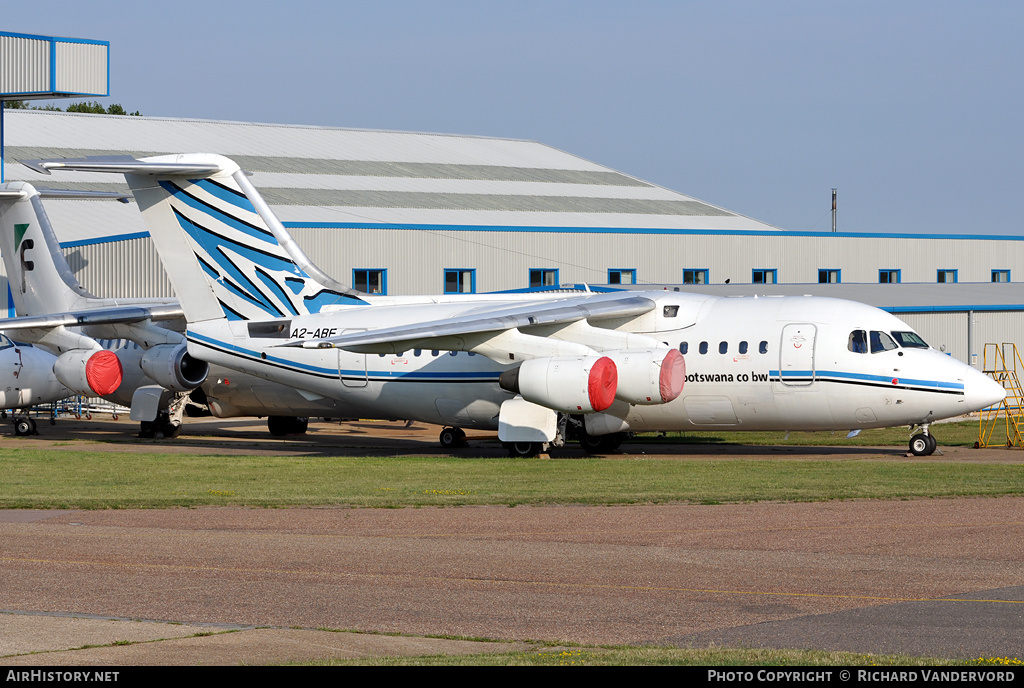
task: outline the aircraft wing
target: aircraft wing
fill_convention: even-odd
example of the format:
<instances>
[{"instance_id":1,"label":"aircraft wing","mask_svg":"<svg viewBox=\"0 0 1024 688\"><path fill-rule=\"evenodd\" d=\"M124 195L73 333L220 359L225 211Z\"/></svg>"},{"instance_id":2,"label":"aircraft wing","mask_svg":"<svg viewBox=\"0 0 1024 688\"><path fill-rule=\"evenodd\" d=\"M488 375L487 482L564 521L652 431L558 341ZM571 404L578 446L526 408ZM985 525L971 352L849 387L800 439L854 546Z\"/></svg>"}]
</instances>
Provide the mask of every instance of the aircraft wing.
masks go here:
<instances>
[{"instance_id":1,"label":"aircraft wing","mask_svg":"<svg viewBox=\"0 0 1024 688\"><path fill-rule=\"evenodd\" d=\"M625 293L610 295L580 296L548 302L533 302L520 305L504 304L498 307L476 311L469 315L402 326L381 328L320 339L293 341L281 346L312 348L340 348L353 351L376 353L384 351L397 352L413 348L454 350L471 349L474 342L514 330L569 324L586 320L626 319L644 314L655 308L655 302L647 297Z\"/></svg>"},{"instance_id":2,"label":"aircraft wing","mask_svg":"<svg viewBox=\"0 0 1024 688\"><path fill-rule=\"evenodd\" d=\"M47 328L142 322L147 320L160 321L179 319L184 317L181 307L175 302L142 306L104 307L93 309L63 313L0 319L0 330L15 330L41 328Z\"/></svg>"}]
</instances>

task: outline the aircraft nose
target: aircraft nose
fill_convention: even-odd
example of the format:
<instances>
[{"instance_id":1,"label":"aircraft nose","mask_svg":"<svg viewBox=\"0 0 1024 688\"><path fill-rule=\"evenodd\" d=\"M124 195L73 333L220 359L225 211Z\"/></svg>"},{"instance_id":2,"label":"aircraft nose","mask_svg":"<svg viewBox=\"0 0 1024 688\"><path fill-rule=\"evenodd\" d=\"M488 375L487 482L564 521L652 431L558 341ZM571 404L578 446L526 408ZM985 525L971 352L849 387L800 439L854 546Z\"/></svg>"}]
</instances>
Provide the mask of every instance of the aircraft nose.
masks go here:
<instances>
[{"instance_id":1,"label":"aircraft nose","mask_svg":"<svg viewBox=\"0 0 1024 688\"><path fill-rule=\"evenodd\" d=\"M990 377L974 369L970 369L964 378L965 402L971 411L980 410L998 404L1004 400L1006 392L1002 385Z\"/></svg>"}]
</instances>

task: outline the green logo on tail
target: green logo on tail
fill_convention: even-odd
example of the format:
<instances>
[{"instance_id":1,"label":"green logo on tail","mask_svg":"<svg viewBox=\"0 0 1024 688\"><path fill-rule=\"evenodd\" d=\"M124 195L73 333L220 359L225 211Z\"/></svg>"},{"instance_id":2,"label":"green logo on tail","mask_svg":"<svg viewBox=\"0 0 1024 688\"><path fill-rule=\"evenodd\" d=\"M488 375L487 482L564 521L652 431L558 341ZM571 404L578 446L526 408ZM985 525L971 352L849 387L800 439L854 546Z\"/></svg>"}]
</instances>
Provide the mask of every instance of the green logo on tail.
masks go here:
<instances>
[{"instance_id":1,"label":"green logo on tail","mask_svg":"<svg viewBox=\"0 0 1024 688\"><path fill-rule=\"evenodd\" d=\"M30 227L30 223L26 223L22 224L14 224L15 236L15 249L17 250L20 246L22 240L27 232L28 228Z\"/></svg>"}]
</instances>

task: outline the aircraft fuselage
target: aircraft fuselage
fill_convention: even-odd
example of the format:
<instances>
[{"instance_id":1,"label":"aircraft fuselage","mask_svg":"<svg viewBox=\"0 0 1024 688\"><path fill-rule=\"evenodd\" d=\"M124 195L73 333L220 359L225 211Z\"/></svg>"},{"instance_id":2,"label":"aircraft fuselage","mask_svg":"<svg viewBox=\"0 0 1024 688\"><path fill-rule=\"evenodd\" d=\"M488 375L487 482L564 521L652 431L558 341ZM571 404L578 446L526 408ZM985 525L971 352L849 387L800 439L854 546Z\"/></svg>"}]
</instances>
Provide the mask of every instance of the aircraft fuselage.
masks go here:
<instances>
[{"instance_id":1,"label":"aircraft fuselage","mask_svg":"<svg viewBox=\"0 0 1024 688\"><path fill-rule=\"evenodd\" d=\"M1002 399L1001 387L976 370L923 344L910 327L885 311L854 302L814 297L713 297L675 292L645 292L657 305L652 311L616 325L615 329L646 335L684 354L687 376L681 395L665 405L636 406L617 401L604 414L622 422L617 429L640 430L734 429L841 430L925 423L981 409ZM500 405L515 395L498 387L497 375L520 362L499 363L474 352L416 349L364 353L331 348L311 349L281 347L286 341L327 337L365 329L399 326L458 316L482 306L479 295L472 300L390 299L370 307L350 307L282 320L279 334L271 337L249 336L268 329L263 322L254 331L246 321L195 323L188 330L189 353L198 358L338 401L339 414L354 417L400 418L461 427L496 428ZM532 297L504 297L494 304L520 304Z\"/></svg>"}]
</instances>

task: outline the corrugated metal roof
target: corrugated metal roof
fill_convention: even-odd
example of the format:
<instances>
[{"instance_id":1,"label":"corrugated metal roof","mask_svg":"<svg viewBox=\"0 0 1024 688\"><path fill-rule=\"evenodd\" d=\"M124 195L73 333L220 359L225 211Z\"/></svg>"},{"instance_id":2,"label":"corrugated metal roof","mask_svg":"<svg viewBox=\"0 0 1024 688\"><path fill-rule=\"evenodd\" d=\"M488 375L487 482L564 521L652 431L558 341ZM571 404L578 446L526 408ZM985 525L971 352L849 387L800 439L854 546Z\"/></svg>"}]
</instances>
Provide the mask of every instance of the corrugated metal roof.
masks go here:
<instances>
[{"instance_id":1,"label":"corrugated metal roof","mask_svg":"<svg viewBox=\"0 0 1024 688\"><path fill-rule=\"evenodd\" d=\"M303 175L329 175L434 179L509 181L531 181L535 182L647 187L651 185L620 173L607 171L551 169L503 166L350 160L323 159L271 156L233 155L232 159L244 169L252 172L291 173ZM140 151L50 148L26 146L7 146L5 153L8 160L13 162L56 157L77 157L127 155L138 158L179 153L182 151Z\"/></svg>"},{"instance_id":2,"label":"corrugated metal roof","mask_svg":"<svg viewBox=\"0 0 1024 688\"><path fill-rule=\"evenodd\" d=\"M366 221L458 225L605 227L632 226L687 229L772 231L773 227L532 141L438 134L377 131L320 127L11 110L6 112L7 160L4 169L6 179L28 181L41 187L125 190L125 185L106 176L56 172L47 178L12 163L17 160L95 155L128 155L139 157L171 153L202 152L225 154L253 173L253 182L283 220L294 222ZM130 236L146 231L140 217L114 208L109 202L91 202L90 216L105 215L104 220L55 228L62 242ZM50 208L73 201L49 201Z\"/></svg>"},{"instance_id":3,"label":"corrugated metal roof","mask_svg":"<svg viewBox=\"0 0 1024 688\"><path fill-rule=\"evenodd\" d=\"M892 284L858 283L756 285L752 284L708 285L643 285L643 289L667 289L720 296L821 296L859 301L881 308L898 310L907 309L912 311L985 309L996 307L1013 307L1017 310L1024 306L1024 295L1020 284L980 282L939 284L933 283Z\"/></svg>"}]
</instances>

